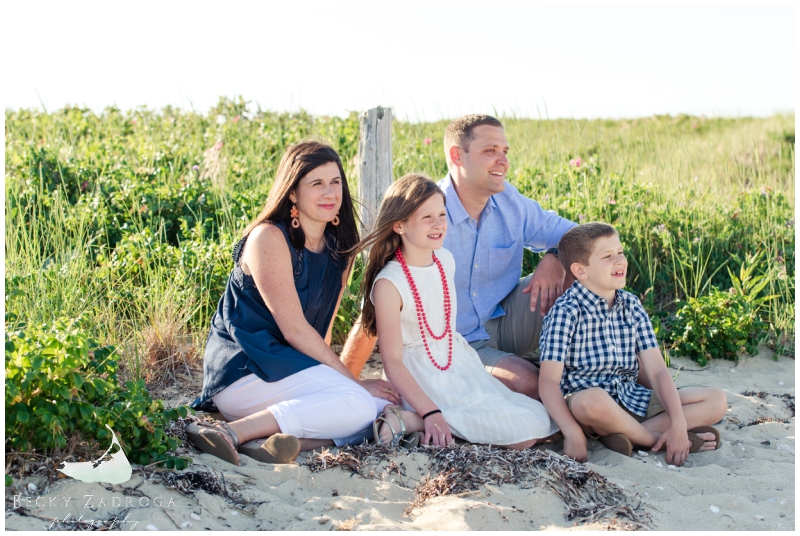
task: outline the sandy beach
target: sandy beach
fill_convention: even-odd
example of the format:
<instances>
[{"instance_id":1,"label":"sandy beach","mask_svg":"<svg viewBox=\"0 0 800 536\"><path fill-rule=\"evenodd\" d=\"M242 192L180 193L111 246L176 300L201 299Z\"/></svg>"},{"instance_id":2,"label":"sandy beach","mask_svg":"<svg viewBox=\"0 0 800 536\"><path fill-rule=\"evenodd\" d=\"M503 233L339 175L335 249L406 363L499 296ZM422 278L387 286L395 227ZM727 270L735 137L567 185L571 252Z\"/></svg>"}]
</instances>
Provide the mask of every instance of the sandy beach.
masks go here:
<instances>
[{"instance_id":1,"label":"sandy beach","mask_svg":"<svg viewBox=\"0 0 800 536\"><path fill-rule=\"evenodd\" d=\"M763 348L758 357L743 356L738 363L715 360L703 369L687 358L672 359L671 369L678 386L708 385L722 388L727 394L729 409L719 428L722 434L722 447L711 453L693 454L682 468L669 468L662 453L637 453L629 458L613 453L596 442L589 442L589 460L584 469L604 477L617 495L623 494L637 508L638 523L617 514L587 522L565 519L568 510L563 499L540 479L536 484L484 484L474 490L420 500L414 488L427 477L436 478L427 452L393 452L382 462L360 470L364 477L341 465L312 473L309 463L322 463L313 454L303 453L295 465L269 465L244 456L239 468L211 456L187 449L195 463L182 473L135 466L132 479L124 484L82 483L66 476L48 484L43 476L29 477L6 489L6 529L18 530L71 529L80 521L121 530L596 530L627 528L663 530L795 530L795 360L784 356L775 361L770 350ZM172 387L170 404L185 404L192 400L199 377ZM561 450L561 442L538 447L540 457L553 457ZM368 364L364 376L380 376L381 368L377 355ZM338 451L332 450L327 459L333 459Z\"/></svg>"}]
</instances>

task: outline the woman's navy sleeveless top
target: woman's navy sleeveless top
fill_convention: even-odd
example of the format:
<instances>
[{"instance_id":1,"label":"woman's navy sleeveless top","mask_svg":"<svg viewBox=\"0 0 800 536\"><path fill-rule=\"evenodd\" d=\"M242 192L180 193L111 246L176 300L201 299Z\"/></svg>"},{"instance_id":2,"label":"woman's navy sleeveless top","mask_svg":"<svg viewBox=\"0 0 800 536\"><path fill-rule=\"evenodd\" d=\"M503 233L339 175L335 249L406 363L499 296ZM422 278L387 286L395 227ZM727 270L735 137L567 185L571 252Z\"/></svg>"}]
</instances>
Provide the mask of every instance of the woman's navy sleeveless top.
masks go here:
<instances>
[{"instance_id":1,"label":"woman's navy sleeveless top","mask_svg":"<svg viewBox=\"0 0 800 536\"><path fill-rule=\"evenodd\" d=\"M247 237L243 237L234 247L233 254L234 267L212 320L204 358L204 381L201 395L190 405L197 410L216 411L212 397L241 378L252 373L266 382L274 382L306 369L320 364L320 362L292 348L283 337L272 314L263 301L252 276L244 274L239 262ZM342 284L342 276L347 260L335 254L337 245L334 236L326 232L326 250L318 254L305 249L298 250L293 247L287 231L286 222L277 222L276 226L283 232L291 253L295 285L306 320L324 339L333 316Z\"/></svg>"}]
</instances>

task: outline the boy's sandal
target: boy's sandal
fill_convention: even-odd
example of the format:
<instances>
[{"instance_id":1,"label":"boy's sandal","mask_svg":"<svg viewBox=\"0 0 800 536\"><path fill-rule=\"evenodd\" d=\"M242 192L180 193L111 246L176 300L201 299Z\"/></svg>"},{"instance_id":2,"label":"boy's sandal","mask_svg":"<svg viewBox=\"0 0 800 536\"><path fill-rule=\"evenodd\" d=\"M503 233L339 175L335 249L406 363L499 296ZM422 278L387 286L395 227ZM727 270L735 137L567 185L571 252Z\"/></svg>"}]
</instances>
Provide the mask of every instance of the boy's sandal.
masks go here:
<instances>
[{"instance_id":1,"label":"boy's sandal","mask_svg":"<svg viewBox=\"0 0 800 536\"><path fill-rule=\"evenodd\" d=\"M632 456L633 447L629 438L622 434L617 433L599 437L599 441L608 449L628 457Z\"/></svg>"},{"instance_id":2,"label":"boy's sandal","mask_svg":"<svg viewBox=\"0 0 800 536\"><path fill-rule=\"evenodd\" d=\"M702 433L711 433L715 435L716 446L714 450L718 449L720 446L720 434L713 426L701 426L688 431L688 438L691 442L690 453L695 453L700 452L706 441L697 434ZM666 445L662 445L658 452L666 451Z\"/></svg>"},{"instance_id":3,"label":"boy's sandal","mask_svg":"<svg viewBox=\"0 0 800 536\"><path fill-rule=\"evenodd\" d=\"M278 464L286 464L294 462L300 452L301 447L300 441L296 436L288 434L279 433L266 438L256 439L243 443L238 449L240 453L265 463Z\"/></svg>"},{"instance_id":4,"label":"boy's sandal","mask_svg":"<svg viewBox=\"0 0 800 536\"><path fill-rule=\"evenodd\" d=\"M688 431L691 441L691 437L693 434L708 433L712 433L714 436L714 440L716 443L715 450L720 448L721 444L721 437L719 431L715 427L711 426L701 426L692 429ZM705 441L701 439L702 442L700 448ZM694 450L690 450L690 452L695 452ZM694 440L693 445L694 447Z\"/></svg>"},{"instance_id":5,"label":"boy's sandal","mask_svg":"<svg viewBox=\"0 0 800 536\"><path fill-rule=\"evenodd\" d=\"M238 436L226 422L218 421L211 423L204 421L199 421L188 424L185 429L188 438L200 451L214 455L234 465L240 465L237 449L239 444L239 440Z\"/></svg>"}]
</instances>

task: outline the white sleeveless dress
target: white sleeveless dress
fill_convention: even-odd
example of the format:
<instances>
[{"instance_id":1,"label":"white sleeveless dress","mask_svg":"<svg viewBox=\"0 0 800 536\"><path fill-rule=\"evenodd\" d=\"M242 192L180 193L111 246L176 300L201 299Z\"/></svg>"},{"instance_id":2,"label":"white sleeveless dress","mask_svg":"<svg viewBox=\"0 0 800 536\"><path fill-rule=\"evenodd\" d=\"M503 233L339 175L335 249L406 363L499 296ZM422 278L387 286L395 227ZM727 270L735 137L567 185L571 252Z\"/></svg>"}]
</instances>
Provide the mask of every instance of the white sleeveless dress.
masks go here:
<instances>
[{"instance_id":1,"label":"white sleeveless dress","mask_svg":"<svg viewBox=\"0 0 800 536\"><path fill-rule=\"evenodd\" d=\"M435 252L442 264L447 278L452 310L453 349L452 364L446 371L439 370L432 364L422 340L412 293L402 268L396 260L391 260L381 271L375 280L386 279L396 287L402 299L401 324L403 343L403 363L422 389L440 409L453 434L472 443L508 445L532 439L546 437L559 430L542 404L524 395L513 392L486 371L476 352L455 329L457 305L453 281L455 270L455 260L448 250L441 248ZM435 263L428 267L409 267L423 304L428 323L436 335L443 332L445 325L444 298L439 270ZM448 337L436 341L426 332L426 340L434 358L441 367L447 365ZM415 411L405 400L404 408Z\"/></svg>"}]
</instances>

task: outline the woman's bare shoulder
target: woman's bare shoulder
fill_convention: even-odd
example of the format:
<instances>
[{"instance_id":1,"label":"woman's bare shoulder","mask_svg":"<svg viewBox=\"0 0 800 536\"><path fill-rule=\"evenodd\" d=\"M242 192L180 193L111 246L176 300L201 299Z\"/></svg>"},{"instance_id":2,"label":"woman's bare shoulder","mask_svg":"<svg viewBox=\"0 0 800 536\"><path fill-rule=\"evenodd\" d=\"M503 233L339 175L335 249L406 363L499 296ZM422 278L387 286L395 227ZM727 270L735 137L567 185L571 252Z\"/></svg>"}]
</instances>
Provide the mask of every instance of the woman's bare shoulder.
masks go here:
<instances>
[{"instance_id":1,"label":"woman's bare shoulder","mask_svg":"<svg viewBox=\"0 0 800 536\"><path fill-rule=\"evenodd\" d=\"M266 246L273 247L280 243L285 243L285 240L283 232L279 227L272 222L263 222L254 228L250 233L247 240L247 245Z\"/></svg>"},{"instance_id":2,"label":"woman's bare shoulder","mask_svg":"<svg viewBox=\"0 0 800 536\"><path fill-rule=\"evenodd\" d=\"M289 251L282 230L272 222L264 222L253 229L248 236L244 251L242 253L242 262L245 273L250 273L247 265L256 262L261 262L265 260L263 253L270 253L279 257L289 256Z\"/></svg>"}]
</instances>

